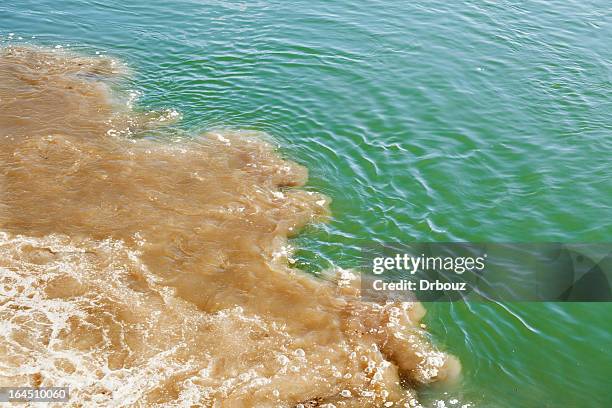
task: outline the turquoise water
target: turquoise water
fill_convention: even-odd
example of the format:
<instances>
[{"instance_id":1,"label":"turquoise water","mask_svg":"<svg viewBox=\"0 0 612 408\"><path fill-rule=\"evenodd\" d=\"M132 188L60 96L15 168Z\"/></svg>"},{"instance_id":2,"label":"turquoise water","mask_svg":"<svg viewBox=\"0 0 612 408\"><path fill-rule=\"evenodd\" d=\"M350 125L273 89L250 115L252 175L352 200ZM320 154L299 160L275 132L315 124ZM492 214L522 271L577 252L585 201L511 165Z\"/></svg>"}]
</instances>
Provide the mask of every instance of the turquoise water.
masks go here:
<instances>
[{"instance_id":1,"label":"turquoise water","mask_svg":"<svg viewBox=\"0 0 612 408\"><path fill-rule=\"evenodd\" d=\"M177 109L182 115L181 127L192 132L216 127L256 129L272 134L286 155L310 167L310 188L332 196L334 217L330 224L312 227L297 239L300 267L315 272L331 265L356 266L359 241L607 242L612 234L612 178L608 169L612 150L612 108L609 97L612 87L612 9L607 1L523 2L383 2L315 1L305 2L249 1L241 2L178 0L157 3L141 1L66 1L36 0L0 4L1 44L26 43L59 46L88 54L103 53L126 61L135 74L128 87L140 92L140 109ZM450 390L426 390L432 403L442 395L482 407L612 407L611 305L607 304L429 304L429 323L435 340L462 359L465 374L461 386Z\"/></svg>"}]
</instances>

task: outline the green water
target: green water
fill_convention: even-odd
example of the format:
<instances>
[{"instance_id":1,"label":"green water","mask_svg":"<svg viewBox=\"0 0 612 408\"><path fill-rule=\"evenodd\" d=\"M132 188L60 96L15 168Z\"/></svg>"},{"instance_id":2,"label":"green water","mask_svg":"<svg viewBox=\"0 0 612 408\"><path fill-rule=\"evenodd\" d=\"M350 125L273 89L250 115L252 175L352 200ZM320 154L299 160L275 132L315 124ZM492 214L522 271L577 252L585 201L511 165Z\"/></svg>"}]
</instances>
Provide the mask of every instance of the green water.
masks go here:
<instances>
[{"instance_id":1,"label":"green water","mask_svg":"<svg viewBox=\"0 0 612 408\"><path fill-rule=\"evenodd\" d=\"M358 241L609 242L612 231L612 178L609 167L612 145L612 8L606 0L564 1L464 1L460 2L406 1L226 1L170 0L165 2L105 0L92 1L20 0L0 3L0 44L29 43L63 47L90 54L103 53L125 60L136 74L128 87L139 91L141 109L175 108L184 115L180 126L192 132L217 127L257 129L270 133L280 143L285 154L311 168L310 188L332 196L335 219L327 225L312 227L298 239L300 267L315 272L330 265L355 266ZM451 390L424 390L431 407L436 399L455 399L481 407L612 407L612 304L428 304L430 325L435 341L461 358L464 366L463 384Z\"/></svg>"}]
</instances>

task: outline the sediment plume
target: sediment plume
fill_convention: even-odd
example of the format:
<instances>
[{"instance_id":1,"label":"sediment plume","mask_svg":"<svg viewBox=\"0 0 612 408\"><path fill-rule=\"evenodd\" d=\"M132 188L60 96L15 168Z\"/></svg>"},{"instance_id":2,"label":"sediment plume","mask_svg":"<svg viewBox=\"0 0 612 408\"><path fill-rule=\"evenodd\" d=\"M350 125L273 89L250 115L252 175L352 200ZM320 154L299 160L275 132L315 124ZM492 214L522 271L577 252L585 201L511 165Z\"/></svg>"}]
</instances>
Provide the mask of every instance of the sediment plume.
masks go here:
<instances>
[{"instance_id":1,"label":"sediment plume","mask_svg":"<svg viewBox=\"0 0 612 408\"><path fill-rule=\"evenodd\" d=\"M36 47L10 47L0 50L0 327L0 386L70 386L70 406L163 407L418 407L414 386L457 375L457 361L432 347L419 323L425 311L419 303L369 303L359 300L359 279L350 271L338 270L327 279L316 278L290 266L291 248L287 240L308 223L322 221L329 216L329 198L302 188L307 179L307 169L280 156L267 136L248 131L215 131L186 137L147 131L163 123L169 115L137 112L113 87L128 72L122 64L109 58L88 57Z\"/></svg>"}]
</instances>

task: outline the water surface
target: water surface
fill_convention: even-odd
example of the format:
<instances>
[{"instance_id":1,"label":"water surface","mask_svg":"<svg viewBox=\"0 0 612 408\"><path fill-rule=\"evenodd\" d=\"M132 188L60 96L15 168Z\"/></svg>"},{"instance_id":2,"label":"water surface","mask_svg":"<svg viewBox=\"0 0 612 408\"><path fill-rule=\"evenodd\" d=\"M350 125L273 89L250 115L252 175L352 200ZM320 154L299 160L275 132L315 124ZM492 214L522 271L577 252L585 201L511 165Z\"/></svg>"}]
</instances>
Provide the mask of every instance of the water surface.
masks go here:
<instances>
[{"instance_id":1,"label":"water surface","mask_svg":"<svg viewBox=\"0 0 612 408\"><path fill-rule=\"evenodd\" d=\"M282 144L285 154L310 168L310 182L305 188L331 196L333 219L329 224L309 228L294 244L300 248L297 265L314 273L334 265L350 267L358 263L357 241L435 241L604 242L609 240L612 220L610 173L612 109L608 97L612 83L611 9L605 1L533 2L526 3L473 1L445 4L427 1L403 2L274 2L175 1L152 5L148 2L24 1L0 6L0 31L3 43L29 43L63 47L91 55L99 53L125 60L136 75L126 87L141 95L136 109L174 109L182 115L178 131L193 133L212 128L246 129L267 132ZM455 304L429 306L429 322L435 341L461 358L464 368L464 384L445 399L497 407L585 406L602 407L612 404L612 395L607 386L612 363L609 353L611 308L605 304Z\"/></svg>"}]
</instances>

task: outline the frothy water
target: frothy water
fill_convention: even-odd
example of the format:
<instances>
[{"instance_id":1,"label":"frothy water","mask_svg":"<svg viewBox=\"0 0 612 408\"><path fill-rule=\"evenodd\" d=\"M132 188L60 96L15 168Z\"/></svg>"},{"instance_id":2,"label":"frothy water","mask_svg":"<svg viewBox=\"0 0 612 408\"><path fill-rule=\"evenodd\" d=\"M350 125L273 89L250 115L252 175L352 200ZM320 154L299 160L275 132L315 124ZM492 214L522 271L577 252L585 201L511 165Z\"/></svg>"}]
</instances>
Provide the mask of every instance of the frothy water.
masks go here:
<instances>
[{"instance_id":1,"label":"frothy water","mask_svg":"<svg viewBox=\"0 0 612 408\"><path fill-rule=\"evenodd\" d=\"M141 137L145 131L178 118L176 112L134 113L129 98L118 97L110 85L129 71L116 61L30 47L9 47L0 52L0 161L1 171L0 300L0 386L70 386L74 404L105 406L148 406L317 407L418 406L415 386L457 376L459 365L454 358L433 348L419 322L425 311L418 303L371 304L359 301L356 277L349 271L330 272L327 279L317 279L290 267L291 248L287 239L307 224L329 217L327 197L301 189L307 178L307 169L280 157L266 135L242 131L220 131L180 138L158 127L159 137Z\"/></svg>"}]
</instances>

